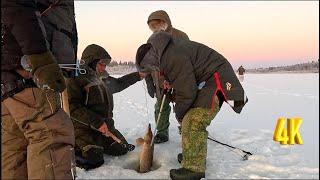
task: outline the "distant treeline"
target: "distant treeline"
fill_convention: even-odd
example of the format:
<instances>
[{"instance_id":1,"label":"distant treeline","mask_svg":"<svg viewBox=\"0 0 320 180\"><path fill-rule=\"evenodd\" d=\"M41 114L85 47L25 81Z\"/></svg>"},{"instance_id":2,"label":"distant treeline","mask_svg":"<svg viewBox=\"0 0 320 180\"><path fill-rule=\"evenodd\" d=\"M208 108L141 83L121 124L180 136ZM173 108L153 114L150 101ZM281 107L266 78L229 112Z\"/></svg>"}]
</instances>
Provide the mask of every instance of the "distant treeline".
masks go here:
<instances>
[{"instance_id":1,"label":"distant treeline","mask_svg":"<svg viewBox=\"0 0 320 180\"><path fill-rule=\"evenodd\" d=\"M109 65L106 68L109 73L113 75L117 75L127 74L132 72L136 72L137 70L134 62L130 61L119 61L119 63L116 61L111 61Z\"/></svg>"},{"instance_id":2,"label":"distant treeline","mask_svg":"<svg viewBox=\"0 0 320 180\"><path fill-rule=\"evenodd\" d=\"M135 63L131 61L123 61L125 62L120 61L119 63L116 61L111 61L109 65L107 65L111 67L120 66L130 66L135 67Z\"/></svg>"},{"instance_id":3,"label":"distant treeline","mask_svg":"<svg viewBox=\"0 0 320 180\"><path fill-rule=\"evenodd\" d=\"M319 62L313 61L310 62L302 63L298 64L283 66L275 66L263 68L261 68L247 69L244 67L246 70L246 73L272 73L291 72L311 73L318 73L319 71ZM119 61L119 63L116 61L111 61L107 68L107 69L113 73L120 74L124 72L131 72L136 71L136 67L134 62L130 61ZM235 71L237 70L236 68Z\"/></svg>"},{"instance_id":4,"label":"distant treeline","mask_svg":"<svg viewBox=\"0 0 320 180\"><path fill-rule=\"evenodd\" d=\"M319 71L319 62L313 61L309 62L297 64L284 66L276 66L265 68L259 68L251 69L247 69L246 72L251 73L264 73L283 72L291 72L312 73L318 73Z\"/></svg>"}]
</instances>

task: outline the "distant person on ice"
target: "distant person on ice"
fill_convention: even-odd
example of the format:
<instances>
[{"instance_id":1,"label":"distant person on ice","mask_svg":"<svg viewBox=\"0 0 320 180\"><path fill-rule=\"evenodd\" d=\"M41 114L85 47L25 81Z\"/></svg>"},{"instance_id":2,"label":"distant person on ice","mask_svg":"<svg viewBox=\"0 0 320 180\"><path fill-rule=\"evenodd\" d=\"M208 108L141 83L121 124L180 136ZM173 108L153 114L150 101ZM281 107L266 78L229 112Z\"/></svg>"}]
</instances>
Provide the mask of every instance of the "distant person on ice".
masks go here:
<instances>
[{"instance_id":1,"label":"distant person on ice","mask_svg":"<svg viewBox=\"0 0 320 180\"><path fill-rule=\"evenodd\" d=\"M171 21L169 16L166 12L162 10L157 11L153 12L149 15L147 23L149 27L152 32L157 32L162 30L171 33L172 37L186 40L190 40L187 34L173 27L172 26ZM162 114L158 123L157 129L157 133L154 139L155 144L167 142L169 139L169 124L170 126L169 120L171 109L170 104L170 100L166 100L163 106ZM154 112L155 116L155 120L157 120L160 108L162 94L163 92L163 87L155 78L149 75L145 78L149 95L152 97L156 96L157 100L155 106L155 110ZM164 78L159 76L160 81ZM160 86L156 86L157 83Z\"/></svg>"},{"instance_id":2,"label":"distant person on ice","mask_svg":"<svg viewBox=\"0 0 320 180\"><path fill-rule=\"evenodd\" d=\"M230 63L220 54L214 50L202 44L196 42L177 39L165 32L156 32L149 38L148 43L141 46L137 51L136 62L139 71L145 72L149 72L155 75L160 74L164 76L166 87L173 89L173 99L175 103L174 109L177 119L182 125L182 155L177 155L180 157L182 168L169 170L171 179L200 179L205 177L207 149L207 140L208 134L206 128L219 111L223 103L226 102L232 107L235 112L240 113L247 101L244 91Z\"/></svg>"},{"instance_id":3,"label":"distant person on ice","mask_svg":"<svg viewBox=\"0 0 320 180\"><path fill-rule=\"evenodd\" d=\"M237 70L240 82L243 82L244 80L244 76L245 70L242 65L237 69L239 70Z\"/></svg>"},{"instance_id":4,"label":"distant person on ice","mask_svg":"<svg viewBox=\"0 0 320 180\"><path fill-rule=\"evenodd\" d=\"M107 74L105 70L106 65L110 63L111 58L107 51L99 45L91 44L84 49L81 59L85 64L79 67L85 68L87 72L86 74L81 74L73 79L68 81L67 85L69 96L70 109L71 119L73 120L75 131L75 149L77 162L77 166L86 169L90 169L98 167L104 163L103 154L118 156L126 154L129 150L114 140L113 138L104 136L111 133L121 140L125 145L129 145L124 136L114 127L113 112L114 103L112 94L121 91L131 85L142 79L139 72L135 72L118 79L112 77Z\"/></svg>"}]
</instances>

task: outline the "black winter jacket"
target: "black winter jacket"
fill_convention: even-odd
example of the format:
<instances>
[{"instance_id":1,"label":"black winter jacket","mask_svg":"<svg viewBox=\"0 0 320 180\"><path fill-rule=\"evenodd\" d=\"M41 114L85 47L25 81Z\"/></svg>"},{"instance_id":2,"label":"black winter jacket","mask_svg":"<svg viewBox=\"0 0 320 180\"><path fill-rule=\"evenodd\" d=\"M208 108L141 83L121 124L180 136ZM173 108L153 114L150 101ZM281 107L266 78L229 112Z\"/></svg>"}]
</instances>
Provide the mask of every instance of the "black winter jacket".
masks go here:
<instances>
[{"instance_id":1,"label":"black winter jacket","mask_svg":"<svg viewBox=\"0 0 320 180\"><path fill-rule=\"evenodd\" d=\"M45 14L41 15L48 7L57 0L2 0L1 5L2 42L1 65L1 82L4 83L18 80L23 78L13 71L18 68L21 68L21 57L24 55L38 54L43 53L49 50L53 53L58 63L67 64L74 64L76 61L77 39L77 33L74 14L74 0L60 0L54 7L49 10Z\"/></svg>"}]
</instances>

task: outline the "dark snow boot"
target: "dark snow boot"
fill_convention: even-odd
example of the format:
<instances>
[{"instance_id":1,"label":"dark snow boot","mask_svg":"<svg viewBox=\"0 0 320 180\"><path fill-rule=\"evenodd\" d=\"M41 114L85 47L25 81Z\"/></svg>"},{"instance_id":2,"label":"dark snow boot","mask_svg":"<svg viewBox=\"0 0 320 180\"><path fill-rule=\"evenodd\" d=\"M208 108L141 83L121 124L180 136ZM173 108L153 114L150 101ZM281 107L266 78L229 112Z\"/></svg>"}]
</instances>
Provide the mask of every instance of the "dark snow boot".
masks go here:
<instances>
[{"instance_id":1,"label":"dark snow boot","mask_svg":"<svg viewBox=\"0 0 320 180\"><path fill-rule=\"evenodd\" d=\"M179 168L181 169L171 169L170 172L170 178L173 180L200 180L201 178L205 178L205 173L203 172L196 172L183 168Z\"/></svg>"},{"instance_id":2,"label":"dark snow boot","mask_svg":"<svg viewBox=\"0 0 320 180\"><path fill-rule=\"evenodd\" d=\"M181 164L182 160L183 160L183 156L182 153L179 153L177 157L179 163Z\"/></svg>"},{"instance_id":3,"label":"dark snow boot","mask_svg":"<svg viewBox=\"0 0 320 180\"><path fill-rule=\"evenodd\" d=\"M154 138L154 143L157 144L163 143L168 141L169 140L168 136L161 134L157 134Z\"/></svg>"},{"instance_id":4,"label":"dark snow boot","mask_svg":"<svg viewBox=\"0 0 320 180\"><path fill-rule=\"evenodd\" d=\"M80 168L87 170L93 169L99 167L104 164L103 153L103 149L101 148L90 148L90 149L83 153L81 151L77 151L75 152L76 162L76 166Z\"/></svg>"},{"instance_id":5,"label":"dark snow boot","mask_svg":"<svg viewBox=\"0 0 320 180\"><path fill-rule=\"evenodd\" d=\"M76 156L76 166L83 169L88 170L94 169L99 167L104 164L104 160L103 160L96 162L86 159L80 156Z\"/></svg>"}]
</instances>

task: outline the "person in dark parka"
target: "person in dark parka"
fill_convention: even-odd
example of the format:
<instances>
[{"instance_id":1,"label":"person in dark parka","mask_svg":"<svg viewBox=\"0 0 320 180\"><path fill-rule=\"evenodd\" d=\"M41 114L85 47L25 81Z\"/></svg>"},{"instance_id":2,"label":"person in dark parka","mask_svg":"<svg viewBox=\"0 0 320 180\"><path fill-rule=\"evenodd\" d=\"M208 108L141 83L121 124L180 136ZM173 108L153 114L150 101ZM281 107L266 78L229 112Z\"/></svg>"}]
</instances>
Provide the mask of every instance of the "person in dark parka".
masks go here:
<instances>
[{"instance_id":1,"label":"person in dark parka","mask_svg":"<svg viewBox=\"0 0 320 180\"><path fill-rule=\"evenodd\" d=\"M182 125L182 168L178 169L172 169L169 176L173 179L179 179L190 178L199 179L205 177L205 163L207 148L207 139L208 135L206 128L218 112L223 102L227 102L232 107L235 112L240 113L242 109L248 100L241 85L234 72L232 67L225 57L214 50L200 43L173 38L171 35L165 32L157 32L150 37L147 44L142 45L138 50L136 61L139 71L163 74L167 83L169 83L173 90L175 104L174 109L177 119Z\"/></svg>"},{"instance_id":2,"label":"person in dark parka","mask_svg":"<svg viewBox=\"0 0 320 180\"><path fill-rule=\"evenodd\" d=\"M126 154L131 149L125 148L130 145L125 138L114 126L113 111L114 103L112 93L123 90L123 88L133 84L141 79L138 72L132 73L126 76L127 81L123 78L121 83L113 84L118 86L113 88L101 78L101 66L110 63L111 58L107 51L102 47L95 44L91 44L83 51L81 59L85 63L80 67L86 69L87 73L79 75L73 79L70 79L67 83L69 98L71 119L73 120L75 129L75 146L77 162L77 166L86 169L91 169L99 167L104 163L103 154L118 156ZM126 146L121 145L111 137L106 137L110 133L111 133L121 140Z\"/></svg>"},{"instance_id":3,"label":"person in dark parka","mask_svg":"<svg viewBox=\"0 0 320 180\"><path fill-rule=\"evenodd\" d=\"M240 82L243 82L244 81L244 77L245 69L242 65L237 69L239 70L237 70Z\"/></svg>"},{"instance_id":4,"label":"person in dark parka","mask_svg":"<svg viewBox=\"0 0 320 180\"><path fill-rule=\"evenodd\" d=\"M163 79L161 75L157 81L156 77L152 77L152 75L147 75L145 79L149 95L153 98L156 94L157 101L156 101L154 114L157 125L157 134L155 135L154 142L157 144L167 142L169 139L169 127L170 123L169 120L171 109L170 104L170 100L168 99L164 101L162 112L159 120L157 122L157 118L159 114L161 102L161 98L163 93L163 88L160 81ZM151 13L148 18L147 22L150 29L153 32L161 31L162 30L167 32L172 35L172 37L186 40L190 40L189 39L188 35L184 32L180 30L173 27L169 16L167 12L163 10L159 10ZM157 83L160 86L156 86Z\"/></svg>"},{"instance_id":5,"label":"person in dark parka","mask_svg":"<svg viewBox=\"0 0 320 180\"><path fill-rule=\"evenodd\" d=\"M76 62L77 37L74 6L74 0L1 0L1 7L1 179L73 179L75 174L74 159L74 128L69 116L61 107L60 94L66 87L64 79L68 73L73 75L73 71L60 70L59 64L68 64ZM21 64L21 59L25 59L25 66Z\"/></svg>"}]
</instances>

